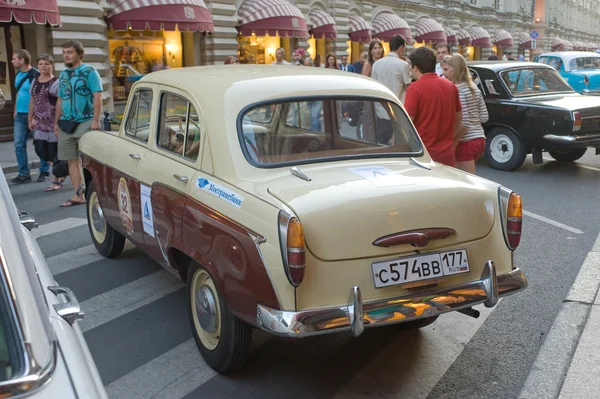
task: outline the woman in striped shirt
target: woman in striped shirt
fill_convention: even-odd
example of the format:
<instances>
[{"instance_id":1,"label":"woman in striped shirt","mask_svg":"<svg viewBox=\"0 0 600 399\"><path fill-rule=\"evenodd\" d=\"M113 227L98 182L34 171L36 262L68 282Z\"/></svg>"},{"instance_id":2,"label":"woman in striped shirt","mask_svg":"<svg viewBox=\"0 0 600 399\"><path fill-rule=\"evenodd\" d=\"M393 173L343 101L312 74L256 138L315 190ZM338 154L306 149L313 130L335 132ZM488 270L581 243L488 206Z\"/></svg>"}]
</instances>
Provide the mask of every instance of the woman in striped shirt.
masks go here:
<instances>
[{"instance_id":1,"label":"woman in striped shirt","mask_svg":"<svg viewBox=\"0 0 600 399\"><path fill-rule=\"evenodd\" d=\"M475 161L482 155L485 148L485 134L482 124L488 121L489 118L487 109L481 92L473 82L465 60L462 55L457 54L444 57L442 65L444 72L444 76L457 86L462 107L462 134L457 137L455 144L456 166L457 168L470 173L475 173Z\"/></svg>"}]
</instances>

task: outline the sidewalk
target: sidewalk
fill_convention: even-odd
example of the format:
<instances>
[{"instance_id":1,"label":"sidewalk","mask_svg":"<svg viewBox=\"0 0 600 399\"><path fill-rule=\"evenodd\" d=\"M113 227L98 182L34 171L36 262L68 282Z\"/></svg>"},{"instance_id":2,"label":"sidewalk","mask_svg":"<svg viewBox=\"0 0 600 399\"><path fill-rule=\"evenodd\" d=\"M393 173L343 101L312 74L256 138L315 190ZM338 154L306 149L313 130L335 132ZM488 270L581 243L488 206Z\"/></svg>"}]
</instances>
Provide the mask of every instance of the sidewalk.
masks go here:
<instances>
[{"instance_id":1,"label":"sidewalk","mask_svg":"<svg viewBox=\"0 0 600 399\"><path fill-rule=\"evenodd\" d=\"M519 396L520 399L546 398L574 399L600 398L600 336L598 332L600 328L600 234L594 246L587 256L574 283L569 292L530 371L529 375Z\"/></svg>"},{"instance_id":2,"label":"sidewalk","mask_svg":"<svg viewBox=\"0 0 600 399\"><path fill-rule=\"evenodd\" d=\"M0 142L0 165L5 175L15 173L18 171L18 167L16 157L13 141L8 141L6 142ZM28 160L32 175L36 174L39 167L40 161L39 157L35 153L32 140L30 139L27 144Z\"/></svg>"}]
</instances>

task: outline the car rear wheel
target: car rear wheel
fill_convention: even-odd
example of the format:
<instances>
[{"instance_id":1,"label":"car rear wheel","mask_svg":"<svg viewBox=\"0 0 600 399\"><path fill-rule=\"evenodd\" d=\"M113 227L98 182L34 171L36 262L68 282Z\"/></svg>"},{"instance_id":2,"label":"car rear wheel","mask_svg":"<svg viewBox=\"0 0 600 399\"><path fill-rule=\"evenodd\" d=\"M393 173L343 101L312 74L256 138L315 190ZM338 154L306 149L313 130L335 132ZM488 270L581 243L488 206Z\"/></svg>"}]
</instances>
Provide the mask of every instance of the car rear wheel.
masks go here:
<instances>
[{"instance_id":1,"label":"car rear wheel","mask_svg":"<svg viewBox=\"0 0 600 399\"><path fill-rule=\"evenodd\" d=\"M548 150L548 152L555 160L563 162L573 162L581 158L586 153L587 149L586 147L582 148L579 148L567 150Z\"/></svg>"},{"instance_id":2,"label":"car rear wheel","mask_svg":"<svg viewBox=\"0 0 600 399\"><path fill-rule=\"evenodd\" d=\"M518 169L523 163L527 155L527 149L525 145L515 133L507 129L493 129L486 139L486 146L485 157L492 167L499 170L510 171Z\"/></svg>"},{"instance_id":3,"label":"car rear wheel","mask_svg":"<svg viewBox=\"0 0 600 399\"><path fill-rule=\"evenodd\" d=\"M189 315L194 339L205 361L214 369L219 372L227 372L236 370L245 364L249 354L252 335L252 329L249 325L235 317L225 303L211 275L203 268L196 264L192 263L187 274L187 296Z\"/></svg>"},{"instance_id":4,"label":"car rear wheel","mask_svg":"<svg viewBox=\"0 0 600 399\"><path fill-rule=\"evenodd\" d=\"M103 210L99 202L98 196L92 181L86 191L87 211L88 226L92 240L98 252L102 255L108 258L112 258L120 254L123 250L126 238L107 223Z\"/></svg>"}]
</instances>

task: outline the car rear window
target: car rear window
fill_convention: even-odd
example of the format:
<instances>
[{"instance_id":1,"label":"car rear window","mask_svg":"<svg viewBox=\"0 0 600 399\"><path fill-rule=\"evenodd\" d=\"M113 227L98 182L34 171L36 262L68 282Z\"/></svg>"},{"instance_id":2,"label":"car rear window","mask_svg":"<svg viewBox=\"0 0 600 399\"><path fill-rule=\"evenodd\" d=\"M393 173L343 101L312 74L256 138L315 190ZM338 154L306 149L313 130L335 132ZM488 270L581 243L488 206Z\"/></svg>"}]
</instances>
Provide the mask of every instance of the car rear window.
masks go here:
<instances>
[{"instance_id":1,"label":"car rear window","mask_svg":"<svg viewBox=\"0 0 600 399\"><path fill-rule=\"evenodd\" d=\"M242 149L248 161L257 166L279 166L359 157L401 157L422 155L423 150L417 134L404 110L396 104L386 100L366 98L355 99L341 98L309 98L294 100L285 100L248 107L241 113L238 128Z\"/></svg>"},{"instance_id":2,"label":"car rear window","mask_svg":"<svg viewBox=\"0 0 600 399\"><path fill-rule=\"evenodd\" d=\"M537 94L547 94L563 92L573 92L573 90L558 74L554 69L542 68L522 68L507 70L500 73L501 77L511 94L516 97Z\"/></svg>"}]
</instances>

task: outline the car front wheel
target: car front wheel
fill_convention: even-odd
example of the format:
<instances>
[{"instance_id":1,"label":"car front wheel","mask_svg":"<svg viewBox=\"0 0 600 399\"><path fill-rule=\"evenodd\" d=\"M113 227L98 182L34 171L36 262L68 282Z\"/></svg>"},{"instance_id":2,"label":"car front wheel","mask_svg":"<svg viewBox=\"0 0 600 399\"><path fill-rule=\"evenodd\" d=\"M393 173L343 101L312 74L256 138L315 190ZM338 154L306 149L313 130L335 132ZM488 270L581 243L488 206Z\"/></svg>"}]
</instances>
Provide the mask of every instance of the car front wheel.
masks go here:
<instances>
[{"instance_id":1,"label":"car front wheel","mask_svg":"<svg viewBox=\"0 0 600 399\"><path fill-rule=\"evenodd\" d=\"M518 169L523 163L527 155L527 147L515 133L507 129L499 129L497 128L492 130L486 139L486 145L485 158L494 169L506 171L510 171Z\"/></svg>"},{"instance_id":2,"label":"car front wheel","mask_svg":"<svg viewBox=\"0 0 600 399\"><path fill-rule=\"evenodd\" d=\"M211 275L199 265L192 263L187 274L187 296L189 316L194 339L205 361L215 370L222 373L236 370L245 364L249 354L252 335L252 329L249 325L235 317L225 303Z\"/></svg>"},{"instance_id":3,"label":"car front wheel","mask_svg":"<svg viewBox=\"0 0 600 399\"><path fill-rule=\"evenodd\" d=\"M103 210L99 202L98 196L92 181L86 191L87 213L88 225L91 237L95 247L100 254L108 258L112 258L120 254L123 250L126 238L107 223Z\"/></svg>"},{"instance_id":4,"label":"car front wheel","mask_svg":"<svg viewBox=\"0 0 600 399\"><path fill-rule=\"evenodd\" d=\"M548 150L548 152L555 160L563 162L573 162L581 158L586 152L588 148L578 148L567 150Z\"/></svg>"}]
</instances>

